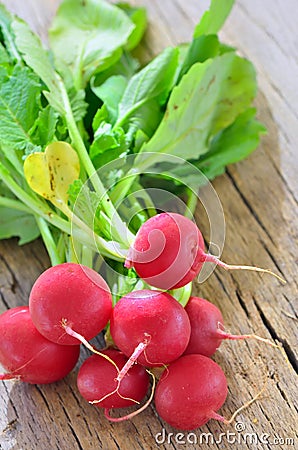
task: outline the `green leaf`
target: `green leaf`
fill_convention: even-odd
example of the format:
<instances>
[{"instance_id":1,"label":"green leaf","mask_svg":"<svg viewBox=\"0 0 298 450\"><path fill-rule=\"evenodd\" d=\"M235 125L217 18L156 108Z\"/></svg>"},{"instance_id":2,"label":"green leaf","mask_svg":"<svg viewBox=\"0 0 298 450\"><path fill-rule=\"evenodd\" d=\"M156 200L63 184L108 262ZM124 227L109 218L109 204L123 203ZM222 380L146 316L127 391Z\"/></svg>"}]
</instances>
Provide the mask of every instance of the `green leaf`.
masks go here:
<instances>
[{"instance_id":1,"label":"green leaf","mask_svg":"<svg viewBox=\"0 0 298 450\"><path fill-rule=\"evenodd\" d=\"M193 37L196 38L202 35L209 35L216 34L220 31L234 4L235 0L211 0L211 2L209 10L205 12L195 29Z\"/></svg>"},{"instance_id":2,"label":"green leaf","mask_svg":"<svg viewBox=\"0 0 298 450\"><path fill-rule=\"evenodd\" d=\"M19 245L25 244L34 240L39 236L40 232L33 215L22 211L20 211L2 206L0 206L0 239L7 239L13 237L19 237Z\"/></svg>"},{"instance_id":3,"label":"green leaf","mask_svg":"<svg viewBox=\"0 0 298 450\"><path fill-rule=\"evenodd\" d=\"M39 114L33 126L29 132L30 137L32 141L37 145L44 147L54 140L54 138L56 131L56 127L58 119L58 113L49 105L38 112Z\"/></svg>"},{"instance_id":4,"label":"green leaf","mask_svg":"<svg viewBox=\"0 0 298 450\"><path fill-rule=\"evenodd\" d=\"M4 46L0 43L0 65L3 66L7 67L10 63L10 59L8 54Z\"/></svg>"},{"instance_id":5,"label":"green leaf","mask_svg":"<svg viewBox=\"0 0 298 450\"><path fill-rule=\"evenodd\" d=\"M105 70L95 75L91 83L95 86L99 86L112 76L122 75L128 80L136 73L140 66L139 62L134 58L133 58L131 54L126 51L124 51L121 56L121 57L116 63Z\"/></svg>"},{"instance_id":6,"label":"green leaf","mask_svg":"<svg viewBox=\"0 0 298 450\"><path fill-rule=\"evenodd\" d=\"M101 206L101 200L97 193L91 190L90 189L88 183L83 183L80 179L74 181L69 187L68 191L69 201L74 214L82 220L97 234L109 240L112 240L111 229L112 229L110 221L103 212Z\"/></svg>"},{"instance_id":7,"label":"green leaf","mask_svg":"<svg viewBox=\"0 0 298 450\"><path fill-rule=\"evenodd\" d=\"M224 173L226 166L239 161L245 158L256 149L259 144L261 135L266 132L265 127L255 118L256 108L249 108L238 116L232 124L217 134L211 141L209 151L197 160L190 160L194 167L192 171L190 164L172 165L164 168L163 179L168 172L175 180L183 180L184 185L191 186L194 190L206 183L206 178L211 179Z\"/></svg>"},{"instance_id":8,"label":"green leaf","mask_svg":"<svg viewBox=\"0 0 298 450\"><path fill-rule=\"evenodd\" d=\"M79 158L76 152L68 143L56 141L48 145L44 152L37 152L29 154L24 162L24 173L28 184L32 190L53 203L56 206L64 212L67 204L68 196L67 192L70 184L79 178L80 170Z\"/></svg>"},{"instance_id":9,"label":"green leaf","mask_svg":"<svg viewBox=\"0 0 298 450\"><path fill-rule=\"evenodd\" d=\"M127 148L126 137L124 131L120 127L116 129L112 129L111 123L102 122L99 127L96 131L94 136L94 140L90 148L90 156L96 168L98 168L103 165L112 160L126 155L128 147Z\"/></svg>"},{"instance_id":10,"label":"green leaf","mask_svg":"<svg viewBox=\"0 0 298 450\"><path fill-rule=\"evenodd\" d=\"M142 148L141 152L156 152L167 153L187 159L196 159L208 151L211 139L221 130L232 124L236 117L249 107L256 93L256 81L254 68L250 62L232 53L227 53L210 60L195 64L182 79L179 85L173 90L168 103L165 115L151 140ZM146 161L150 165L152 156Z\"/></svg>"},{"instance_id":11,"label":"green leaf","mask_svg":"<svg viewBox=\"0 0 298 450\"><path fill-rule=\"evenodd\" d=\"M102 122L109 122L109 114L105 105L102 105L102 107L98 109L93 119L92 123L92 127L94 134L96 131L100 126Z\"/></svg>"},{"instance_id":12,"label":"green leaf","mask_svg":"<svg viewBox=\"0 0 298 450\"><path fill-rule=\"evenodd\" d=\"M135 28L129 37L126 45L126 49L130 51L138 45L142 38L146 30L147 26L147 15L145 7L133 7L127 3L123 3L119 2L121 3L117 3L117 6L123 10L129 17L134 24Z\"/></svg>"},{"instance_id":13,"label":"green leaf","mask_svg":"<svg viewBox=\"0 0 298 450\"><path fill-rule=\"evenodd\" d=\"M190 45L184 61L182 65L180 74L179 79L191 68L191 66L198 62L203 62L210 58L213 58L219 54L220 45L217 35L204 35L193 39Z\"/></svg>"},{"instance_id":14,"label":"green leaf","mask_svg":"<svg viewBox=\"0 0 298 450\"><path fill-rule=\"evenodd\" d=\"M116 126L124 123L134 112L148 101L154 98L158 98L159 102L163 104L167 98L168 94L172 87L178 63L179 49L167 48L144 68L131 78L123 95L119 107L119 114Z\"/></svg>"},{"instance_id":15,"label":"green leaf","mask_svg":"<svg viewBox=\"0 0 298 450\"><path fill-rule=\"evenodd\" d=\"M0 4L0 26L1 32L6 49L10 57L13 62L21 62L21 57L19 53L15 44L15 38L14 33L11 26L13 19L13 15L8 12L4 5Z\"/></svg>"},{"instance_id":16,"label":"green leaf","mask_svg":"<svg viewBox=\"0 0 298 450\"><path fill-rule=\"evenodd\" d=\"M118 106L120 101L127 86L127 81L125 77L121 75L116 75L110 77L98 86L94 85L94 78L91 82L91 87L96 96L103 101L109 113L110 119L113 124L116 121L118 116Z\"/></svg>"},{"instance_id":17,"label":"green leaf","mask_svg":"<svg viewBox=\"0 0 298 450\"><path fill-rule=\"evenodd\" d=\"M259 144L261 135L266 132L266 128L255 118L256 112L256 108L249 108L248 110L238 116L232 125L217 134L213 139L210 146L210 150L200 158L196 165L209 179L212 179L224 172L226 165L237 162L247 157L250 153L256 149Z\"/></svg>"},{"instance_id":18,"label":"green leaf","mask_svg":"<svg viewBox=\"0 0 298 450\"><path fill-rule=\"evenodd\" d=\"M54 19L49 34L50 42L59 68L61 61L68 66L74 75L74 85L77 89L84 88L94 73L102 70L120 58L123 46L125 46L130 35L134 28L134 25L124 12L115 6L101 0L87 0L78 2L77 0L64 0L60 6Z\"/></svg>"},{"instance_id":19,"label":"green leaf","mask_svg":"<svg viewBox=\"0 0 298 450\"><path fill-rule=\"evenodd\" d=\"M10 78L0 86L0 145L14 149L26 151L33 148L29 132L38 117L39 111L39 100L41 92L41 86L38 77L28 68L16 65Z\"/></svg>"},{"instance_id":20,"label":"green leaf","mask_svg":"<svg viewBox=\"0 0 298 450\"><path fill-rule=\"evenodd\" d=\"M68 91L68 95L72 112L74 118L76 122L78 122L82 119L83 119L86 114L88 108L88 104L85 100L85 92L82 88L78 91L77 91L73 88Z\"/></svg>"},{"instance_id":21,"label":"green leaf","mask_svg":"<svg viewBox=\"0 0 298 450\"><path fill-rule=\"evenodd\" d=\"M126 138L129 145L135 138L137 132L142 131L146 135L148 140L152 137L158 126L163 116L163 112L160 105L156 99L151 99L138 108L131 117L128 118L128 125L126 133Z\"/></svg>"},{"instance_id":22,"label":"green leaf","mask_svg":"<svg viewBox=\"0 0 298 450\"><path fill-rule=\"evenodd\" d=\"M78 179L68 186L68 195L70 204L71 204L75 214L79 217L92 229L94 229L94 225L95 213L98 207L100 200L96 192L90 190L87 183L83 184L82 180Z\"/></svg>"},{"instance_id":23,"label":"green leaf","mask_svg":"<svg viewBox=\"0 0 298 450\"><path fill-rule=\"evenodd\" d=\"M16 44L26 63L37 74L47 87L49 91L45 93L46 96L51 105L62 115L64 114L63 99L59 86L59 78L51 62L48 52L43 48L40 40L37 35L32 32L26 23L19 19L15 19L12 24L13 29L16 37Z\"/></svg>"}]
</instances>

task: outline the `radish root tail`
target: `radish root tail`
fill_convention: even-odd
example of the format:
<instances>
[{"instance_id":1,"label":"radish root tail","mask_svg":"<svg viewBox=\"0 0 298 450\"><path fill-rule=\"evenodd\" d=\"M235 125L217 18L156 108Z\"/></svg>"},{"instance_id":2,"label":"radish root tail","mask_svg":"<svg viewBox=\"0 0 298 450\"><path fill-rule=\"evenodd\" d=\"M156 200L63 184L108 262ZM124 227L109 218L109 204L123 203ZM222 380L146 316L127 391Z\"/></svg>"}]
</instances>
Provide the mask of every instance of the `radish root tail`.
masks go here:
<instances>
[{"instance_id":1,"label":"radish root tail","mask_svg":"<svg viewBox=\"0 0 298 450\"><path fill-rule=\"evenodd\" d=\"M132 398L121 395L119 391L120 386L120 382L118 382L117 387L112 391L101 398L97 400L89 401L89 404L95 405L102 402L104 400L114 394L117 393L122 399L131 401L137 404L140 404L140 402Z\"/></svg>"},{"instance_id":2,"label":"radish root tail","mask_svg":"<svg viewBox=\"0 0 298 450\"><path fill-rule=\"evenodd\" d=\"M22 378L18 375L15 375L11 373L2 373L4 374L0 374L0 381L3 380L1 381L8 380L19 380Z\"/></svg>"},{"instance_id":3,"label":"radish root tail","mask_svg":"<svg viewBox=\"0 0 298 450\"><path fill-rule=\"evenodd\" d=\"M258 399L262 394L266 388L267 386L267 379L263 387L252 399L245 403L235 411L232 415L230 419L227 419L214 411L210 411L210 418L220 421L226 424L231 424L234 420L235 418L240 412L248 407Z\"/></svg>"},{"instance_id":4,"label":"radish root tail","mask_svg":"<svg viewBox=\"0 0 298 450\"><path fill-rule=\"evenodd\" d=\"M121 381L136 361L139 356L144 352L150 341L150 336L146 334L144 341L139 343L130 357L118 374L116 381L121 382Z\"/></svg>"},{"instance_id":5,"label":"radish root tail","mask_svg":"<svg viewBox=\"0 0 298 450\"><path fill-rule=\"evenodd\" d=\"M223 330L219 328L218 328L216 332L216 334L220 337L224 339L236 340L253 339L263 342L273 347L281 349L280 345L277 344L268 339L262 337L254 334L236 335L228 333Z\"/></svg>"},{"instance_id":6,"label":"radish root tail","mask_svg":"<svg viewBox=\"0 0 298 450\"><path fill-rule=\"evenodd\" d=\"M92 352L104 358L108 361L116 368L118 374L120 370L115 362L109 357L103 353L97 350L81 335L75 331L69 326L67 325L67 321L66 319L62 319L61 324L62 322L62 326L67 334L77 339L87 348Z\"/></svg>"},{"instance_id":7,"label":"radish root tail","mask_svg":"<svg viewBox=\"0 0 298 450\"><path fill-rule=\"evenodd\" d=\"M243 270L254 271L258 272L267 273L274 276L275 277L284 284L287 282L280 276L275 273L269 269L265 269L254 266L240 265L230 265L225 263L219 259L215 256L210 254L206 254L205 257L205 262L212 262L226 270Z\"/></svg>"},{"instance_id":8,"label":"radish root tail","mask_svg":"<svg viewBox=\"0 0 298 450\"><path fill-rule=\"evenodd\" d=\"M105 408L104 413L105 416L109 421L114 422L119 422L131 419L132 418L140 413L146 409L150 404L153 398L155 390L155 386L156 382L154 374L149 371L147 371L151 376L153 381L152 383L152 387L150 396L146 402L140 408L133 412L124 416L120 417L114 417L110 416L110 410L107 408Z\"/></svg>"}]
</instances>

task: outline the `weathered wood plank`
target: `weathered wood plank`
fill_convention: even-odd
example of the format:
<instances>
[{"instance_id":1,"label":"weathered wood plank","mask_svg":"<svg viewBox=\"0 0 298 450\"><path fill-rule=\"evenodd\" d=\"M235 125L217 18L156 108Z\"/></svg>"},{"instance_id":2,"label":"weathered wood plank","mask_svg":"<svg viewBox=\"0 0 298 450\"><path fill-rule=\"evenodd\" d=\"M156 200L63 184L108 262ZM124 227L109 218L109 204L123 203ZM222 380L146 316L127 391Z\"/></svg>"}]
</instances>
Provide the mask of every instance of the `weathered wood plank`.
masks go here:
<instances>
[{"instance_id":1,"label":"weathered wood plank","mask_svg":"<svg viewBox=\"0 0 298 450\"><path fill-rule=\"evenodd\" d=\"M238 0L222 34L227 43L237 46L256 66L260 88L260 94L257 101L260 119L267 125L268 133L258 151L245 161L229 168L227 174L218 178L213 183L223 205L227 227L223 259L229 262L254 264L272 268L282 274L287 280L286 287L268 276L249 273L228 273L217 269L205 283L196 286L196 292L212 301L222 309L227 328L235 333L254 333L268 338L277 339L283 344L285 353L253 341L224 342L214 359L222 365L228 379L230 395L220 412L227 417L257 393L267 378L267 389L259 400L237 416L237 421L243 423L247 433L252 433L252 439L267 432L270 443L243 441L236 432L237 442L231 443L224 436L221 442L210 442L195 446L190 443L177 444L175 431L158 419L153 406L129 422L114 424L107 423L100 411L80 400L75 381L75 371L64 380L49 386L30 386L19 383L7 382L0 384L0 442L2 450L46 448L69 449L109 449L198 448L273 449L295 448L291 443L272 445L274 437L294 439L297 427L297 272L297 144L296 138L298 107L297 88L298 66L296 35L298 9L295 0L275 0L273 9L271 0ZM150 27L141 49L145 60L170 45L190 39L193 27L209 2L194 0L163 0L133 0L134 4L147 6L149 13ZM0 242L0 313L9 307L26 303L30 289L36 277L49 263L41 242L18 248L15 240ZM45 39L47 26L59 0L6 0L2 2L29 22ZM212 433L213 439L218 439L221 432L235 432L234 425L227 426L211 421L195 433L198 441L201 433ZM197 217L208 242L209 226L205 213L198 206ZM158 445L154 436L165 428L167 441ZM81 362L88 352L82 351Z\"/></svg>"}]
</instances>

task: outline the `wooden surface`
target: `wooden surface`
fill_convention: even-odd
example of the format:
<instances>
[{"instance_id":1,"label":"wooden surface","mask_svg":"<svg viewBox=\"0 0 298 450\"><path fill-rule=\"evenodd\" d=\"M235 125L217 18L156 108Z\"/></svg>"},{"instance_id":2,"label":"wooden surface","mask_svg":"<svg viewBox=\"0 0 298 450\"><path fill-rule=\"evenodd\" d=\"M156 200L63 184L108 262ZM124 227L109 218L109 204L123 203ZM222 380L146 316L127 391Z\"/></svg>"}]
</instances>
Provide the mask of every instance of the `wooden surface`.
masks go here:
<instances>
[{"instance_id":1,"label":"wooden surface","mask_svg":"<svg viewBox=\"0 0 298 450\"><path fill-rule=\"evenodd\" d=\"M224 342L215 358L225 371L229 385L229 395L220 412L227 417L259 391L267 377L267 388L259 400L238 415L236 421L228 426L212 421L195 432L198 442L193 446L194 435L176 436L177 432L157 418L153 405L129 422L114 424L107 422L100 411L84 402L78 395L75 371L63 381L49 386L32 386L10 381L0 383L0 443L3 450L57 449L62 450L75 449L180 449L184 448L283 449L298 448L298 440L293 444L297 427L297 311L297 211L298 189L297 179L298 81L298 54L297 35L298 9L297 0L238 0L222 34L224 40L240 49L241 53L253 61L257 69L260 91L257 101L260 119L267 125L268 132L259 149L247 160L229 168L227 173L215 180L214 185L223 205L227 228L223 259L229 262L255 264L277 270L288 282L284 287L274 278L246 272L228 273L217 269L207 282L196 287L197 293L211 300L221 308L228 329L235 333L255 333L265 337L278 340L283 345L284 353L255 341ZM170 44L190 40L193 27L208 4L206 0L134 0L134 4L148 7L150 27L140 52L144 61ZM0 313L10 307L26 303L30 289L35 279L50 264L40 241L19 248L15 240L0 242ZM58 0L4 0L9 8L23 17L45 38L46 28L57 5ZM221 442L199 443L201 433L212 433L214 440L227 431L236 434L233 443L233 435L223 437ZM158 444L154 436L166 429L166 442ZM208 229L198 210L198 219L208 239ZM242 423L245 430L238 434L234 424ZM254 433L245 441L241 437L246 433ZM264 440L256 443L256 436ZM273 444L276 437L280 443Z\"/></svg>"}]
</instances>

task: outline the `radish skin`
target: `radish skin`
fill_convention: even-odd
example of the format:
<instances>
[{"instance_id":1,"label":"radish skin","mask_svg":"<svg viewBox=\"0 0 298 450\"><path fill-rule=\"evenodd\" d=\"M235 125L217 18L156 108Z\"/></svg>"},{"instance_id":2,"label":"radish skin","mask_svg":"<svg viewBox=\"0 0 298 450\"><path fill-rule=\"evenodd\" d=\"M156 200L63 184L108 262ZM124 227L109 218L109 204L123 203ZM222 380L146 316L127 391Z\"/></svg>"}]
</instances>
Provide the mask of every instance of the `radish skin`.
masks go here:
<instances>
[{"instance_id":1,"label":"radish skin","mask_svg":"<svg viewBox=\"0 0 298 450\"><path fill-rule=\"evenodd\" d=\"M9 379L18 379L24 382L34 384L43 384L55 382L65 377L74 367L78 360L80 351L79 346L63 346L52 342L48 340L38 332L33 323L27 306L12 308L0 315L0 363L8 373L0 374L0 379L4 380Z\"/></svg>"},{"instance_id":2,"label":"radish skin","mask_svg":"<svg viewBox=\"0 0 298 450\"><path fill-rule=\"evenodd\" d=\"M229 265L223 262L216 257L205 253L203 236L197 226L193 221L182 215L175 213L170 213L166 212L154 216L147 220L140 228L132 245L129 250L127 258L125 262L125 267L129 268L134 267L138 275L150 285L163 290L177 289L184 286L194 280L201 270L204 263L209 262L220 266L226 270L248 270L269 273L284 282L282 278L269 270L252 266L234 265Z\"/></svg>"},{"instance_id":3,"label":"radish skin","mask_svg":"<svg viewBox=\"0 0 298 450\"><path fill-rule=\"evenodd\" d=\"M168 293L150 290L141 290L131 292L123 297L118 301L113 309L110 322L110 332L115 345L129 358L129 362L125 370L129 370L129 366L136 361L147 367L162 366L178 358L185 350L189 340L190 334L190 323L187 314L182 306ZM117 378L121 379L123 373Z\"/></svg>"},{"instance_id":4,"label":"radish skin","mask_svg":"<svg viewBox=\"0 0 298 450\"><path fill-rule=\"evenodd\" d=\"M155 403L156 409L160 417L166 422L175 428L181 430L192 430L202 426L212 418L216 418L217 420L226 421L223 417L217 414L217 410L222 406L226 399L227 395L227 382L224 373L218 364L209 358L202 355L186 355L179 358L168 366L162 375L157 385L155 393Z\"/></svg>"},{"instance_id":5,"label":"radish skin","mask_svg":"<svg viewBox=\"0 0 298 450\"><path fill-rule=\"evenodd\" d=\"M191 333L189 342L184 354L200 354L206 356L212 356L220 346L223 340L227 339L232 340L236 340L253 339L258 340L275 347L279 348L279 346L269 340L253 334L237 335L228 333L224 329L223 317L219 309L213 304L205 299L198 297L190 297L185 309L190 320L191 328Z\"/></svg>"},{"instance_id":6,"label":"radish skin","mask_svg":"<svg viewBox=\"0 0 298 450\"><path fill-rule=\"evenodd\" d=\"M130 371L122 378L121 383L117 383L117 370L108 360L98 355L92 355L84 362L80 368L77 379L78 388L82 396L89 402L100 408L121 408L130 406L140 402L145 396L148 390L149 384L149 376L145 368L138 364L134 364ZM115 349L108 349L101 352L112 359L119 369L123 367L127 361L127 357L121 352Z\"/></svg>"},{"instance_id":7,"label":"radish skin","mask_svg":"<svg viewBox=\"0 0 298 450\"><path fill-rule=\"evenodd\" d=\"M109 287L103 278L96 272L88 267L73 263L64 263L50 268L43 272L35 282L32 288L29 299L29 307L32 320L38 330L42 334L48 339L54 342L65 345L78 345L80 342L74 337L70 335L65 331L65 327L68 326L81 335L87 340L91 339L101 332L108 322L112 311L112 299Z\"/></svg>"}]
</instances>

